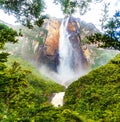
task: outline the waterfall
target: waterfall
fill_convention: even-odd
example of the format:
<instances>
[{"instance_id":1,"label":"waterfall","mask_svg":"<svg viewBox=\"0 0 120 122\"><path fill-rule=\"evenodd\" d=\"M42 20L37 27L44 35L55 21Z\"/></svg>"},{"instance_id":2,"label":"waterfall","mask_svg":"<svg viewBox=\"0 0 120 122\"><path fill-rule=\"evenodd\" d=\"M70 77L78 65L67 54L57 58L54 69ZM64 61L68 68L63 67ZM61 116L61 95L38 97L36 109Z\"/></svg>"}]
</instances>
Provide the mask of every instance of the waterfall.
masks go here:
<instances>
[{"instance_id":1,"label":"waterfall","mask_svg":"<svg viewBox=\"0 0 120 122\"><path fill-rule=\"evenodd\" d=\"M76 79L84 74L85 74L84 62L85 64L86 62L85 57L84 57L82 49L80 43L79 35L77 35L77 31L79 31L80 30L76 27L78 26L77 23L74 22L74 25L70 19L70 17L67 17L63 19L61 23L60 30L59 47L58 52L59 56L59 64L57 68L58 76L58 78L57 82L63 85L67 88L67 86L69 86L72 81L76 80ZM60 105L62 106L63 104L64 92L59 92L61 93L56 93L54 97L52 99L51 103L56 107ZM74 31L69 29L69 24L71 24L70 28L75 28L76 30Z\"/></svg>"},{"instance_id":2,"label":"waterfall","mask_svg":"<svg viewBox=\"0 0 120 122\"><path fill-rule=\"evenodd\" d=\"M81 28L80 27L80 20L71 16L70 17L66 17L60 21L56 20L50 20L49 24L48 24L50 28L48 30L48 34L45 42L43 47L40 47L36 50L38 51L36 59L38 60L40 64L40 68L41 72L45 74L45 75L58 83L67 87L69 85L79 77L81 77L86 72L87 62L86 58L84 54L86 54L85 49L85 47L83 51L83 46L81 42L80 33Z\"/></svg>"},{"instance_id":3,"label":"waterfall","mask_svg":"<svg viewBox=\"0 0 120 122\"><path fill-rule=\"evenodd\" d=\"M59 47L59 60L58 73L62 79L64 79L66 81L70 79L71 79L70 76L73 76L74 73L72 69L72 62L73 50L71 42L70 44L69 35L67 30L69 19L69 17L65 18L64 18L61 24L60 28L60 32ZM68 77L69 76L69 79Z\"/></svg>"},{"instance_id":4,"label":"waterfall","mask_svg":"<svg viewBox=\"0 0 120 122\"><path fill-rule=\"evenodd\" d=\"M56 107L60 106L58 105L63 106L63 98L65 93L63 92L58 92L60 93L55 93L54 97L52 98L51 103Z\"/></svg>"}]
</instances>

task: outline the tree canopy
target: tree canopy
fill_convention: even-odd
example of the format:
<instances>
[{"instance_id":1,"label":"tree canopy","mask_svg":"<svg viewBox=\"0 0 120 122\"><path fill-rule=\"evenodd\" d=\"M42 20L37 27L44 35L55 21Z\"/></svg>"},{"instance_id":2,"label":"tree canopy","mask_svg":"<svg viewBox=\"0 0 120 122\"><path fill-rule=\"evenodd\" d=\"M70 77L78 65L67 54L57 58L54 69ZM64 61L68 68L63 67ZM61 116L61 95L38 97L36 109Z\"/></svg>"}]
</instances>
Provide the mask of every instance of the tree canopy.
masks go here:
<instances>
[{"instance_id":1,"label":"tree canopy","mask_svg":"<svg viewBox=\"0 0 120 122\"><path fill-rule=\"evenodd\" d=\"M112 18L109 19L108 23L104 26L105 30L105 34L107 34L116 41L120 42L120 10L118 11L116 11Z\"/></svg>"},{"instance_id":2,"label":"tree canopy","mask_svg":"<svg viewBox=\"0 0 120 122\"><path fill-rule=\"evenodd\" d=\"M7 60L7 57L9 54L5 52L1 51L2 50L4 49L5 43L9 42L16 43L18 40L14 37L18 36L18 33L11 28L9 28L5 25L4 24L0 24L0 70L3 70L5 67L4 62L8 61Z\"/></svg>"},{"instance_id":3,"label":"tree canopy","mask_svg":"<svg viewBox=\"0 0 120 122\"><path fill-rule=\"evenodd\" d=\"M15 43L18 41L16 38L19 34L11 28L10 29L7 25L0 24L0 121L3 122L16 122L20 121L23 122L38 121L42 121L53 118L53 115L50 117L48 116L49 114L50 109L53 109L53 113L54 113L55 110L52 105L47 104L48 98L54 92L64 91L64 87L59 85L56 83L46 79L43 79L43 77L38 76L29 70L30 66L30 64L28 69L22 67L19 62L19 60L17 60L17 62L12 59L12 63L8 62L8 55L9 55L4 48L5 48L5 44L8 42ZM42 114L45 111L42 109L47 109L47 110L46 114ZM27 62L23 62L25 67L26 66ZM32 66L32 71L34 71L34 69ZM44 115L44 118L42 118L43 116ZM45 103L44 104L44 105L41 104Z\"/></svg>"},{"instance_id":4,"label":"tree canopy","mask_svg":"<svg viewBox=\"0 0 120 122\"><path fill-rule=\"evenodd\" d=\"M33 28L34 25L36 25L40 27L43 24L44 20L44 19L48 18L48 16L43 14L44 11L46 7L44 0L0 0L0 9L4 10L4 12L10 14L14 15L17 19L17 21L21 23L21 24L30 28ZM74 0L76 1L70 0L54 0L53 3L61 5L61 9L65 15L70 15L74 13L75 11L76 13L76 9L79 9L80 14L84 14L88 9L89 11L89 7L88 7L90 2L92 2L92 0Z\"/></svg>"},{"instance_id":5,"label":"tree canopy","mask_svg":"<svg viewBox=\"0 0 120 122\"><path fill-rule=\"evenodd\" d=\"M39 26L41 26L42 22L43 24L43 19L46 17L41 14L43 11L45 7L44 1L42 0L0 0L0 9L4 10L4 12L10 14L14 15L21 24L26 26L30 28L34 27L33 26L33 24L35 24Z\"/></svg>"},{"instance_id":6,"label":"tree canopy","mask_svg":"<svg viewBox=\"0 0 120 122\"><path fill-rule=\"evenodd\" d=\"M103 26L104 30L104 31L103 35L102 33L96 33L87 37L89 43L94 43L99 47L114 49L120 50L120 11L116 11L112 18L109 18L108 23Z\"/></svg>"},{"instance_id":7,"label":"tree canopy","mask_svg":"<svg viewBox=\"0 0 120 122\"><path fill-rule=\"evenodd\" d=\"M81 0L73 0L75 1L71 0L55 0L53 1L57 4L60 4L61 5L61 9L65 15L70 15L76 12L77 8L79 9L80 14L83 14L88 11L86 10L89 10L89 6L88 8L90 2L92 2L92 0L85 0L87 1Z\"/></svg>"},{"instance_id":8,"label":"tree canopy","mask_svg":"<svg viewBox=\"0 0 120 122\"><path fill-rule=\"evenodd\" d=\"M101 26L102 31L103 30L106 23L109 18L109 13L108 15L109 11L109 7L110 3L104 3L103 5L103 9L100 11L102 11L100 20L98 20L102 23L100 24Z\"/></svg>"}]
</instances>

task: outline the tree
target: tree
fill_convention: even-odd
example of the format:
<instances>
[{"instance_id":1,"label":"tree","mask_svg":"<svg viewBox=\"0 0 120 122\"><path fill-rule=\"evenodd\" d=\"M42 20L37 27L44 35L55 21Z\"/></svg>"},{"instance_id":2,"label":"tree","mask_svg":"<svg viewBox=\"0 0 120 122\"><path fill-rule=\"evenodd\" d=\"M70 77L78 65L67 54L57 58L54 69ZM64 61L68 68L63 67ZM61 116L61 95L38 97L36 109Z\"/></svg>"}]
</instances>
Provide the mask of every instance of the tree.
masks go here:
<instances>
[{"instance_id":1,"label":"tree","mask_svg":"<svg viewBox=\"0 0 120 122\"><path fill-rule=\"evenodd\" d=\"M110 3L104 3L103 6L102 13L102 17L100 18L101 26L102 31L103 30L106 22L107 22L109 16L108 11L109 13L109 7Z\"/></svg>"},{"instance_id":2,"label":"tree","mask_svg":"<svg viewBox=\"0 0 120 122\"><path fill-rule=\"evenodd\" d=\"M30 28L34 27L33 26L33 24L40 26L41 26L44 21L45 16L41 14L43 11L45 7L44 1L42 0L26 0L28 1L24 0L0 0L0 9L4 10L5 12L6 13L14 15L21 24Z\"/></svg>"},{"instance_id":3,"label":"tree","mask_svg":"<svg viewBox=\"0 0 120 122\"><path fill-rule=\"evenodd\" d=\"M5 43L9 42L16 43L18 40L14 37L18 36L17 32L15 31L11 28L9 28L5 25L0 23L0 50L4 49ZM7 61L7 57L9 54L5 52L1 52L0 55L0 70L2 70L3 71L5 67L4 61L5 63Z\"/></svg>"},{"instance_id":4,"label":"tree","mask_svg":"<svg viewBox=\"0 0 120 122\"><path fill-rule=\"evenodd\" d=\"M45 7L45 3L44 0L0 0L0 9L4 10L4 12L10 14L14 15L17 19L17 21L21 23L23 25L28 27L29 28L33 28L34 25L36 25L40 27L43 24L44 20L44 19L48 18L48 16L43 14L44 11L46 6ZM70 15L76 12L77 9L79 9L80 14L84 14L88 9L89 11L89 3L93 1L91 0L73 0L75 1L71 0L54 0L54 2L52 3L59 4L61 5L61 9L65 15Z\"/></svg>"},{"instance_id":5,"label":"tree","mask_svg":"<svg viewBox=\"0 0 120 122\"><path fill-rule=\"evenodd\" d=\"M110 18L108 22L104 28L105 28L105 34L107 34L108 35L116 41L120 42L120 11L116 11L112 18Z\"/></svg>"},{"instance_id":6,"label":"tree","mask_svg":"<svg viewBox=\"0 0 120 122\"><path fill-rule=\"evenodd\" d=\"M102 33L96 33L93 35L88 36L87 38L89 43L94 43L99 47L108 48L120 50L120 11L116 11L116 13L112 16L114 17L110 18L106 25L104 27L104 31L103 35Z\"/></svg>"},{"instance_id":7,"label":"tree","mask_svg":"<svg viewBox=\"0 0 120 122\"><path fill-rule=\"evenodd\" d=\"M92 0L85 0L87 1L81 0L73 0L75 1L71 0L54 0L54 3L62 5L61 6L61 8L63 12L63 14L68 15L70 15L76 12L77 8L79 9L80 14L83 14L88 11L86 10L89 10L89 6L88 8L90 2L92 2Z\"/></svg>"},{"instance_id":8,"label":"tree","mask_svg":"<svg viewBox=\"0 0 120 122\"><path fill-rule=\"evenodd\" d=\"M15 37L20 35L15 31L7 26L2 24L0 24L0 121L7 121L11 122L13 121L17 121L23 117L27 115L25 114L28 113L30 109L33 109L34 107L33 99L32 95L35 94L34 91L34 90L30 85L27 79L27 77L30 72L30 71L22 69L19 63L15 62L11 65L8 65L6 64L8 57L9 54L6 52L4 52L5 44L8 42L16 43L18 41ZM24 112L23 110L24 107Z\"/></svg>"},{"instance_id":9,"label":"tree","mask_svg":"<svg viewBox=\"0 0 120 122\"><path fill-rule=\"evenodd\" d=\"M0 108L4 109L3 110L4 111L5 111L4 108L5 104L4 105L5 101L5 98L3 101L2 97L3 99L6 95L4 97L4 93L6 93L7 87L9 81L7 77L6 76L7 72L6 74L7 66L6 67L5 62L7 62L7 58L9 54L5 52L3 52L3 51L5 44L5 43L9 42L16 43L18 40L14 37L18 36L17 32L12 29L7 27L6 25L0 24L0 99L1 97L0 104ZM0 114L2 111L2 110L0 110ZM1 107L2 106L4 107Z\"/></svg>"}]
</instances>

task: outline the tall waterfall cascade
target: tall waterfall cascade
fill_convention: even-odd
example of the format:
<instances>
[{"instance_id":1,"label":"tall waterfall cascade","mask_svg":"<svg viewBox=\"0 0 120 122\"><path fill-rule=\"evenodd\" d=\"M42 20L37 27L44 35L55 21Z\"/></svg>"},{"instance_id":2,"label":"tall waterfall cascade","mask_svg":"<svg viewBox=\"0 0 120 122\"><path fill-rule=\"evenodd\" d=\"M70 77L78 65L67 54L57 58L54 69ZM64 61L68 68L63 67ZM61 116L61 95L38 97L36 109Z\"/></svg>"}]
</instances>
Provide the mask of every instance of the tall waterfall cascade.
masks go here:
<instances>
[{"instance_id":1,"label":"tall waterfall cascade","mask_svg":"<svg viewBox=\"0 0 120 122\"><path fill-rule=\"evenodd\" d=\"M71 64L72 55L73 51L72 50L72 46L69 39L69 35L67 31L67 29L69 18L65 19L64 19L61 24L60 31L59 47L59 57L60 65L58 67L58 72L61 77L62 75L62 78L67 80L67 79L66 75L69 74L69 75L73 75L74 72L72 71Z\"/></svg>"},{"instance_id":2,"label":"tall waterfall cascade","mask_svg":"<svg viewBox=\"0 0 120 122\"><path fill-rule=\"evenodd\" d=\"M64 85L66 82L70 82L76 79L77 75L79 74L80 77L79 70L77 73L75 70L75 67L77 67L76 70L77 68L81 70L82 70L82 63L83 65L82 61L83 59L81 51L83 49L80 49L79 45L76 46L74 42L72 42L71 38L75 38L76 40L76 37L74 33L70 33L68 27L70 19L70 17L67 17L63 19L61 23L60 30L59 47L59 51L58 49L59 55L59 64L57 70L58 70L59 78L60 79L61 79L60 83Z\"/></svg>"},{"instance_id":3,"label":"tall waterfall cascade","mask_svg":"<svg viewBox=\"0 0 120 122\"><path fill-rule=\"evenodd\" d=\"M57 21L59 20L50 20L50 21L46 27L48 30L48 32L46 40L44 46L37 49L38 53L36 59L39 61L40 67L41 72L58 83L65 86L66 87L72 83L74 81L86 73L87 65L88 67L87 63L85 49L85 47L83 51L83 44L82 46L80 35L81 35L80 30L81 32L80 20L71 16L67 17L64 18L64 19Z\"/></svg>"}]
</instances>

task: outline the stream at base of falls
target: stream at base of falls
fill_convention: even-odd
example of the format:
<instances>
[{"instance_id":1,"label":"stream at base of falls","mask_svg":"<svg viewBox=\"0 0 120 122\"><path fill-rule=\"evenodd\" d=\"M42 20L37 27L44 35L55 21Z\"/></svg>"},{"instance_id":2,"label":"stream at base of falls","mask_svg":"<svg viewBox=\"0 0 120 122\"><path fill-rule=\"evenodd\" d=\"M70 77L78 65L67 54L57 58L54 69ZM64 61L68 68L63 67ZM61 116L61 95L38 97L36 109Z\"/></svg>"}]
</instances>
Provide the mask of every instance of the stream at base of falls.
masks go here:
<instances>
[{"instance_id":1,"label":"stream at base of falls","mask_svg":"<svg viewBox=\"0 0 120 122\"><path fill-rule=\"evenodd\" d=\"M52 98L51 102L55 107L62 106L63 106L63 100L65 92L58 92L60 93L55 93L54 97Z\"/></svg>"}]
</instances>

